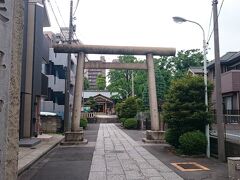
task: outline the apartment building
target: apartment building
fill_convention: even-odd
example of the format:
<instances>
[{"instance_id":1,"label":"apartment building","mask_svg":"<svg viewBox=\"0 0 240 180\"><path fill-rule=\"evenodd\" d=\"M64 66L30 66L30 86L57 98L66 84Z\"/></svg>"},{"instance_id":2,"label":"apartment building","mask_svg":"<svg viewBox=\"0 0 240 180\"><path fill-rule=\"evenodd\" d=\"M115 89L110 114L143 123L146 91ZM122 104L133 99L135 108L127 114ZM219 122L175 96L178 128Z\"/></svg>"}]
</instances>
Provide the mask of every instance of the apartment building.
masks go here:
<instances>
[{"instance_id":1,"label":"apartment building","mask_svg":"<svg viewBox=\"0 0 240 180\"><path fill-rule=\"evenodd\" d=\"M42 72L48 77L48 96L43 99L42 98L41 108L41 112L51 112L55 113L63 118L64 116L65 93L66 74L67 62L68 54L58 53L54 53L53 48L49 48L49 62L48 64L44 64L42 68ZM70 93L69 97L70 101L70 114L72 111L73 103L74 87L75 81L76 67L77 61L76 57L73 53L71 56L70 79L70 88L69 93ZM55 34L51 32L44 32L45 36L46 37L51 40L52 43L63 43L64 36L63 38L61 34ZM50 44L50 47L52 47L52 44Z\"/></svg>"},{"instance_id":2,"label":"apartment building","mask_svg":"<svg viewBox=\"0 0 240 180\"><path fill-rule=\"evenodd\" d=\"M97 90L97 83L96 85L97 76L101 74L102 75L106 77L106 69L85 69L85 77L88 79L89 83L89 89L92 90ZM105 57L103 56L101 56L100 59L101 62L106 62ZM98 61L100 60L96 60L94 61ZM94 62L93 60L90 61Z\"/></svg>"},{"instance_id":3,"label":"apartment building","mask_svg":"<svg viewBox=\"0 0 240 180\"><path fill-rule=\"evenodd\" d=\"M222 92L223 100L224 110L239 110L240 106L240 52L228 52L220 58L221 68L221 78ZM215 68L214 66L215 62L213 61L214 62L210 62L207 68L208 68L208 79L214 83L215 79ZM216 100L216 91L214 90L212 97L213 106L214 105Z\"/></svg>"}]
</instances>

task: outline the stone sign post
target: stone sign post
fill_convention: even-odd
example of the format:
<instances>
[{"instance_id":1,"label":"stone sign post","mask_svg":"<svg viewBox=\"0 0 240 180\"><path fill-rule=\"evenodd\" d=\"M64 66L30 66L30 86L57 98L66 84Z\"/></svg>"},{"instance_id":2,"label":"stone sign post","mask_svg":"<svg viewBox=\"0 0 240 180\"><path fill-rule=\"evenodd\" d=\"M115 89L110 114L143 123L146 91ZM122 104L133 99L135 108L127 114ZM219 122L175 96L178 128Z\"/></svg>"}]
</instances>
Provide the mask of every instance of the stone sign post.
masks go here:
<instances>
[{"instance_id":1,"label":"stone sign post","mask_svg":"<svg viewBox=\"0 0 240 180\"><path fill-rule=\"evenodd\" d=\"M17 179L18 165L18 133L19 129L20 89L20 79L21 75L20 70L21 70L22 48L23 26L23 1L15 0L0 0L0 67L0 180L13 180Z\"/></svg>"}]
</instances>

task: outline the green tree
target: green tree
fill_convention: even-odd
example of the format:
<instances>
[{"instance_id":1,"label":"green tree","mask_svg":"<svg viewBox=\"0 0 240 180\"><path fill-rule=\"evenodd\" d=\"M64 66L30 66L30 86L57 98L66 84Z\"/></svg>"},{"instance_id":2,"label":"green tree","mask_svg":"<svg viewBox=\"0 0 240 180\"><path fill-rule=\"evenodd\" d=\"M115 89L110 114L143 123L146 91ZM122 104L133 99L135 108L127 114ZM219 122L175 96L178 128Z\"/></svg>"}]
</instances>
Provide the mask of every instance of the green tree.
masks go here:
<instances>
[{"instance_id":1,"label":"green tree","mask_svg":"<svg viewBox=\"0 0 240 180\"><path fill-rule=\"evenodd\" d=\"M187 71L190 66L194 66L196 67L203 66L203 56L202 51L201 53L199 49L193 49L184 51L183 50L179 51L175 57L172 57L170 58L172 62L174 65L175 73L174 71L174 76L177 78L183 76Z\"/></svg>"},{"instance_id":2,"label":"green tree","mask_svg":"<svg viewBox=\"0 0 240 180\"><path fill-rule=\"evenodd\" d=\"M96 111L97 109L97 103L93 97L91 97L93 96L89 97L87 101L85 102L87 103L83 103L86 105L90 107L91 111Z\"/></svg>"},{"instance_id":3,"label":"green tree","mask_svg":"<svg viewBox=\"0 0 240 180\"><path fill-rule=\"evenodd\" d=\"M100 73L97 77L96 82L98 90L104 90L106 87L106 77L101 74Z\"/></svg>"},{"instance_id":4,"label":"green tree","mask_svg":"<svg viewBox=\"0 0 240 180\"><path fill-rule=\"evenodd\" d=\"M206 112L206 108L204 99L205 95L204 90L204 81L202 77L196 76L184 76L183 78L177 79L173 81L166 96L165 101L163 107L163 114L164 120L168 125L169 131L167 135L167 139L171 139L172 145L178 146L178 140L181 135L186 132L197 130L204 132L205 130L205 125L209 123L211 118L210 112ZM212 83L208 83L208 90L209 98L213 88Z\"/></svg>"},{"instance_id":5,"label":"green tree","mask_svg":"<svg viewBox=\"0 0 240 180\"><path fill-rule=\"evenodd\" d=\"M127 96L126 92L127 90L128 94L131 94L131 73L133 73L133 71L129 70L110 70L108 74L109 82L110 83L108 87L106 88L111 92L118 92L124 100ZM120 63L132 63L137 62L137 58L131 55L126 55L124 56L119 56L118 58ZM124 89L125 91L121 90Z\"/></svg>"},{"instance_id":6,"label":"green tree","mask_svg":"<svg viewBox=\"0 0 240 180\"><path fill-rule=\"evenodd\" d=\"M85 76L84 78L84 90L88 90L89 88L89 81Z\"/></svg>"},{"instance_id":7,"label":"green tree","mask_svg":"<svg viewBox=\"0 0 240 180\"><path fill-rule=\"evenodd\" d=\"M179 51L175 57L160 57L154 59L154 65L156 81L157 94L158 100L164 100L166 92L170 85L172 80L179 78L185 75L187 71L190 66L202 66L203 56L199 50L195 49L190 49L192 50ZM126 97L126 92L121 89L127 90L128 94L131 94L131 73L134 73L134 87L135 95L143 100L145 106L148 106L148 84L147 71L141 70L132 71L128 70L111 70L108 75L110 84L107 89L111 92L118 92L123 99L127 98ZM140 62L145 63L145 60L138 60L133 56L119 56L119 62L124 63L138 63Z\"/></svg>"}]
</instances>

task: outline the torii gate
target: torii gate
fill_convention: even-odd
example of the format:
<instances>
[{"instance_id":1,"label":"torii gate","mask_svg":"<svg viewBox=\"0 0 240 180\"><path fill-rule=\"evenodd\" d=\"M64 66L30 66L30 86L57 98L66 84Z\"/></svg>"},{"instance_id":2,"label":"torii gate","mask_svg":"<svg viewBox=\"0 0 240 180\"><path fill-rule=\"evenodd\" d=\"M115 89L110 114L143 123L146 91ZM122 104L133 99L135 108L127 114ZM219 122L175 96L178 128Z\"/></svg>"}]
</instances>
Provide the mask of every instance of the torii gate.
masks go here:
<instances>
[{"instance_id":1,"label":"torii gate","mask_svg":"<svg viewBox=\"0 0 240 180\"><path fill-rule=\"evenodd\" d=\"M126 55L146 55L146 64L137 64L134 66L133 64L125 65L121 64L117 65L113 63L98 64L92 65L93 66L99 66L99 68L119 67L119 69L147 69L148 71L149 102L151 122L151 130L146 132L146 137L145 141L148 142L148 141L161 142L162 138L162 131L160 131L159 120L158 108L157 101L156 88L154 68L153 57L154 55L165 56L174 56L176 52L175 48L146 47L124 46L115 46L93 45L65 44L62 44L54 46L54 53L78 53L77 64L77 69L75 82L75 86L73 108L73 113L71 127L71 132L65 132L65 142L71 144L77 144L83 142L87 142L83 137L83 131L80 129L79 124L81 113L82 91L83 88L84 72L85 54L103 54ZM91 66L91 64L86 64L86 66Z\"/></svg>"}]
</instances>

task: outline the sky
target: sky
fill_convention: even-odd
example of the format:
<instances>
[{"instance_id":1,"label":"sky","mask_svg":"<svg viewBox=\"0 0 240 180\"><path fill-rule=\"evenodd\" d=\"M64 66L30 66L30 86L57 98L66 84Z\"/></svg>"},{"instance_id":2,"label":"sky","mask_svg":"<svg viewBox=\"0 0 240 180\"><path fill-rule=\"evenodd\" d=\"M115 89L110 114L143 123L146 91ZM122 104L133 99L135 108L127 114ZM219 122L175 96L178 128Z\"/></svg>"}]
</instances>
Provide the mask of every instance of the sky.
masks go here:
<instances>
[{"instance_id":1,"label":"sky","mask_svg":"<svg viewBox=\"0 0 240 180\"><path fill-rule=\"evenodd\" d=\"M195 24L187 22L181 24L175 23L172 19L173 16L179 16L197 22L201 24L206 34L206 39L209 39L209 31L211 34L213 27L213 23L209 26L212 9L212 0L79 0L79 4L75 16L74 24L76 24L76 35L84 44L99 45L142 46L173 47L178 50L198 49L202 50L203 40L202 30ZM228 51L240 51L240 15L239 11L240 7L240 0L225 0L223 4L219 18L219 29L220 55L224 55ZM60 26L68 26L69 18L69 12L70 0L50 0L53 8L57 16ZM59 33L59 28L55 20L50 8L48 9L52 27L44 29ZM214 59L214 55L213 34L210 40L207 58L210 60ZM108 61L114 58L113 56L106 56ZM75 9L78 0L73 0ZM218 9L223 1L219 0ZM90 58L97 58L97 56L89 56ZM45 1L49 6L49 2Z\"/></svg>"}]
</instances>

